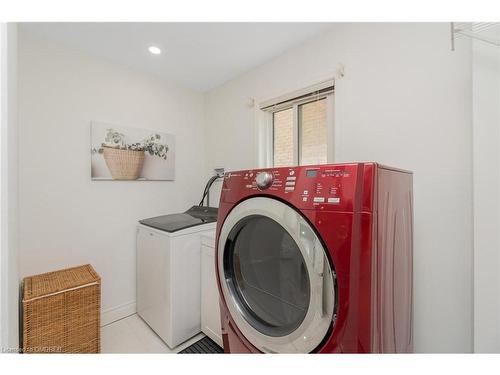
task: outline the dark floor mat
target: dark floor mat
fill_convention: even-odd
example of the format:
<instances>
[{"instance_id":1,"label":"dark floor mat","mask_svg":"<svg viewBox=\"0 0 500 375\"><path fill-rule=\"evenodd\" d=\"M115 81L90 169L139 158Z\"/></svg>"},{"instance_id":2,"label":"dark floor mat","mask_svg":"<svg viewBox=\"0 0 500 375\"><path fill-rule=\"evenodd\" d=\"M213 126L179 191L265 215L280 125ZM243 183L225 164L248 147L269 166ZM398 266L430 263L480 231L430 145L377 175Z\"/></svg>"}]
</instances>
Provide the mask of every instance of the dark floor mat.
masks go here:
<instances>
[{"instance_id":1,"label":"dark floor mat","mask_svg":"<svg viewBox=\"0 0 500 375\"><path fill-rule=\"evenodd\" d=\"M222 348L212 340L208 337L205 337L191 345L185 349L179 352L179 354L221 354L224 352Z\"/></svg>"}]
</instances>

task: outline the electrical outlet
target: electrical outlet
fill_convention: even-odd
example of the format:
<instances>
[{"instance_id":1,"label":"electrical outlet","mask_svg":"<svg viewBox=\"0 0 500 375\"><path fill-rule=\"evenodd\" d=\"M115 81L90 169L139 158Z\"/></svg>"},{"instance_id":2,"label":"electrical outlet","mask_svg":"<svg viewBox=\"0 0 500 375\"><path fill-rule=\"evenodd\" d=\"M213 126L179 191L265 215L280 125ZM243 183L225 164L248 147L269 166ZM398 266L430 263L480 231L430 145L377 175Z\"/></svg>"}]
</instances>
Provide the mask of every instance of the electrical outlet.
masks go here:
<instances>
[{"instance_id":1,"label":"electrical outlet","mask_svg":"<svg viewBox=\"0 0 500 375\"><path fill-rule=\"evenodd\" d=\"M214 168L214 170L215 174L219 177L223 177L225 172L225 171L224 167L218 167Z\"/></svg>"}]
</instances>

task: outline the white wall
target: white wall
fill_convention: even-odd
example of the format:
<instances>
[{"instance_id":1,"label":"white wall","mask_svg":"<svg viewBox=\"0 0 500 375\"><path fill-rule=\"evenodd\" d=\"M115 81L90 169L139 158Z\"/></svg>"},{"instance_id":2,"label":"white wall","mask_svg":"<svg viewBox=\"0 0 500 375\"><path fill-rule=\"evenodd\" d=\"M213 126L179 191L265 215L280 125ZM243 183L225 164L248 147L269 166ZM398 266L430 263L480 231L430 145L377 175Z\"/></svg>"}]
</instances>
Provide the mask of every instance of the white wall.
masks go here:
<instances>
[{"instance_id":1,"label":"white wall","mask_svg":"<svg viewBox=\"0 0 500 375\"><path fill-rule=\"evenodd\" d=\"M17 260L18 240L17 224L18 210L18 186L17 153L18 149L17 138L18 131L17 124L17 25L12 23L7 24L1 23L0 28L0 51L1 69L0 74L1 80L1 132L0 142L1 164L1 213L0 224L1 228L0 277L0 348L5 351L14 351L18 346L18 264Z\"/></svg>"},{"instance_id":2,"label":"white wall","mask_svg":"<svg viewBox=\"0 0 500 375\"><path fill-rule=\"evenodd\" d=\"M414 171L415 225L414 284L414 347L417 352L470 352L472 348L472 266L473 254L472 250L471 87L471 43L463 40L457 44L455 53L450 51L449 23L436 24L340 24L333 30L209 92L206 97L207 125L206 169L209 174L214 166L225 166L228 170L256 167L255 109L248 106L248 98L269 99L334 76L339 64L345 65L345 77L337 80L335 102L335 153L337 162L371 160Z\"/></svg>"},{"instance_id":3,"label":"white wall","mask_svg":"<svg viewBox=\"0 0 500 375\"><path fill-rule=\"evenodd\" d=\"M204 145L203 140L204 100L202 95L172 85L157 78L97 59L55 43L41 40L21 29L19 37L19 126L20 272L23 276L91 262L102 278L102 308L106 313L104 319L132 312L135 307L135 227L138 219L182 211L199 201L204 185ZM90 181L90 120L163 131L176 135L176 178L174 182Z\"/></svg>"},{"instance_id":4,"label":"white wall","mask_svg":"<svg viewBox=\"0 0 500 375\"><path fill-rule=\"evenodd\" d=\"M474 324L474 351L479 352L500 352L500 272L500 239L499 235L500 221L500 152L500 48L483 42L473 42L473 97L474 131L473 165L474 169L474 252L475 257L474 282L475 297ZM496 39L500 38L500 29L492 30Z\"/></svg>"}]
</instances>

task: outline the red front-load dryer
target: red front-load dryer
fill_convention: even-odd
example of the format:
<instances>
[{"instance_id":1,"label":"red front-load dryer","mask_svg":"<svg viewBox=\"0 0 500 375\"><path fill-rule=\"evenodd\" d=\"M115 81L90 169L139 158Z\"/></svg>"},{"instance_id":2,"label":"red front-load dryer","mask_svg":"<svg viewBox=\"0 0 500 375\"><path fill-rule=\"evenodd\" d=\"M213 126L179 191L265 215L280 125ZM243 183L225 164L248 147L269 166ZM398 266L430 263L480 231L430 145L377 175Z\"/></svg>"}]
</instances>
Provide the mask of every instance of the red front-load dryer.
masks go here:
<instances>
[{"instance_id":1,"label":"red front-load dryer","mask_svg":"<svg viewBox=\"0 0 500 375\"><path fill-rule=\"evenodd\" d=\"M223 343L227 353L403 353L412 351L412 176L410 172L371 163L351 163L238 171L225 173L218 215L216 264L220 297Z\"/></svg>"}]
</instances>

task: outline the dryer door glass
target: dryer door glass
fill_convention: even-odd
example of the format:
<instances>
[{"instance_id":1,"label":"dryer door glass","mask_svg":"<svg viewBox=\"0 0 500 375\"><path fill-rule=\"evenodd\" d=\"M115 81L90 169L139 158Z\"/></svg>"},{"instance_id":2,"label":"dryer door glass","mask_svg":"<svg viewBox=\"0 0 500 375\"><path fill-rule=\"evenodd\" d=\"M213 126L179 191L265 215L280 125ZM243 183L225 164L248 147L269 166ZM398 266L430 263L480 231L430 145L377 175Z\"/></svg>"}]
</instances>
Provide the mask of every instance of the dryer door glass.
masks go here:
<instances>
[{"instance_id":1,"label":"dryer door glass","mask_svg":"<svg viewBox=\"0 0 500 375\"><path fill-rule=\"evenodd\" d=\"M225 265L226 280L230 280L230 286L236 296L240 308L245 318L255 329L268 336L285 336L296 330L305 318L310 302L310 282L304 259L300 250L295 241L285 229L275 221L267 217L259 215L253 215L242 220L233 228L228 237Z\"/></svg>"}]
</instances>

